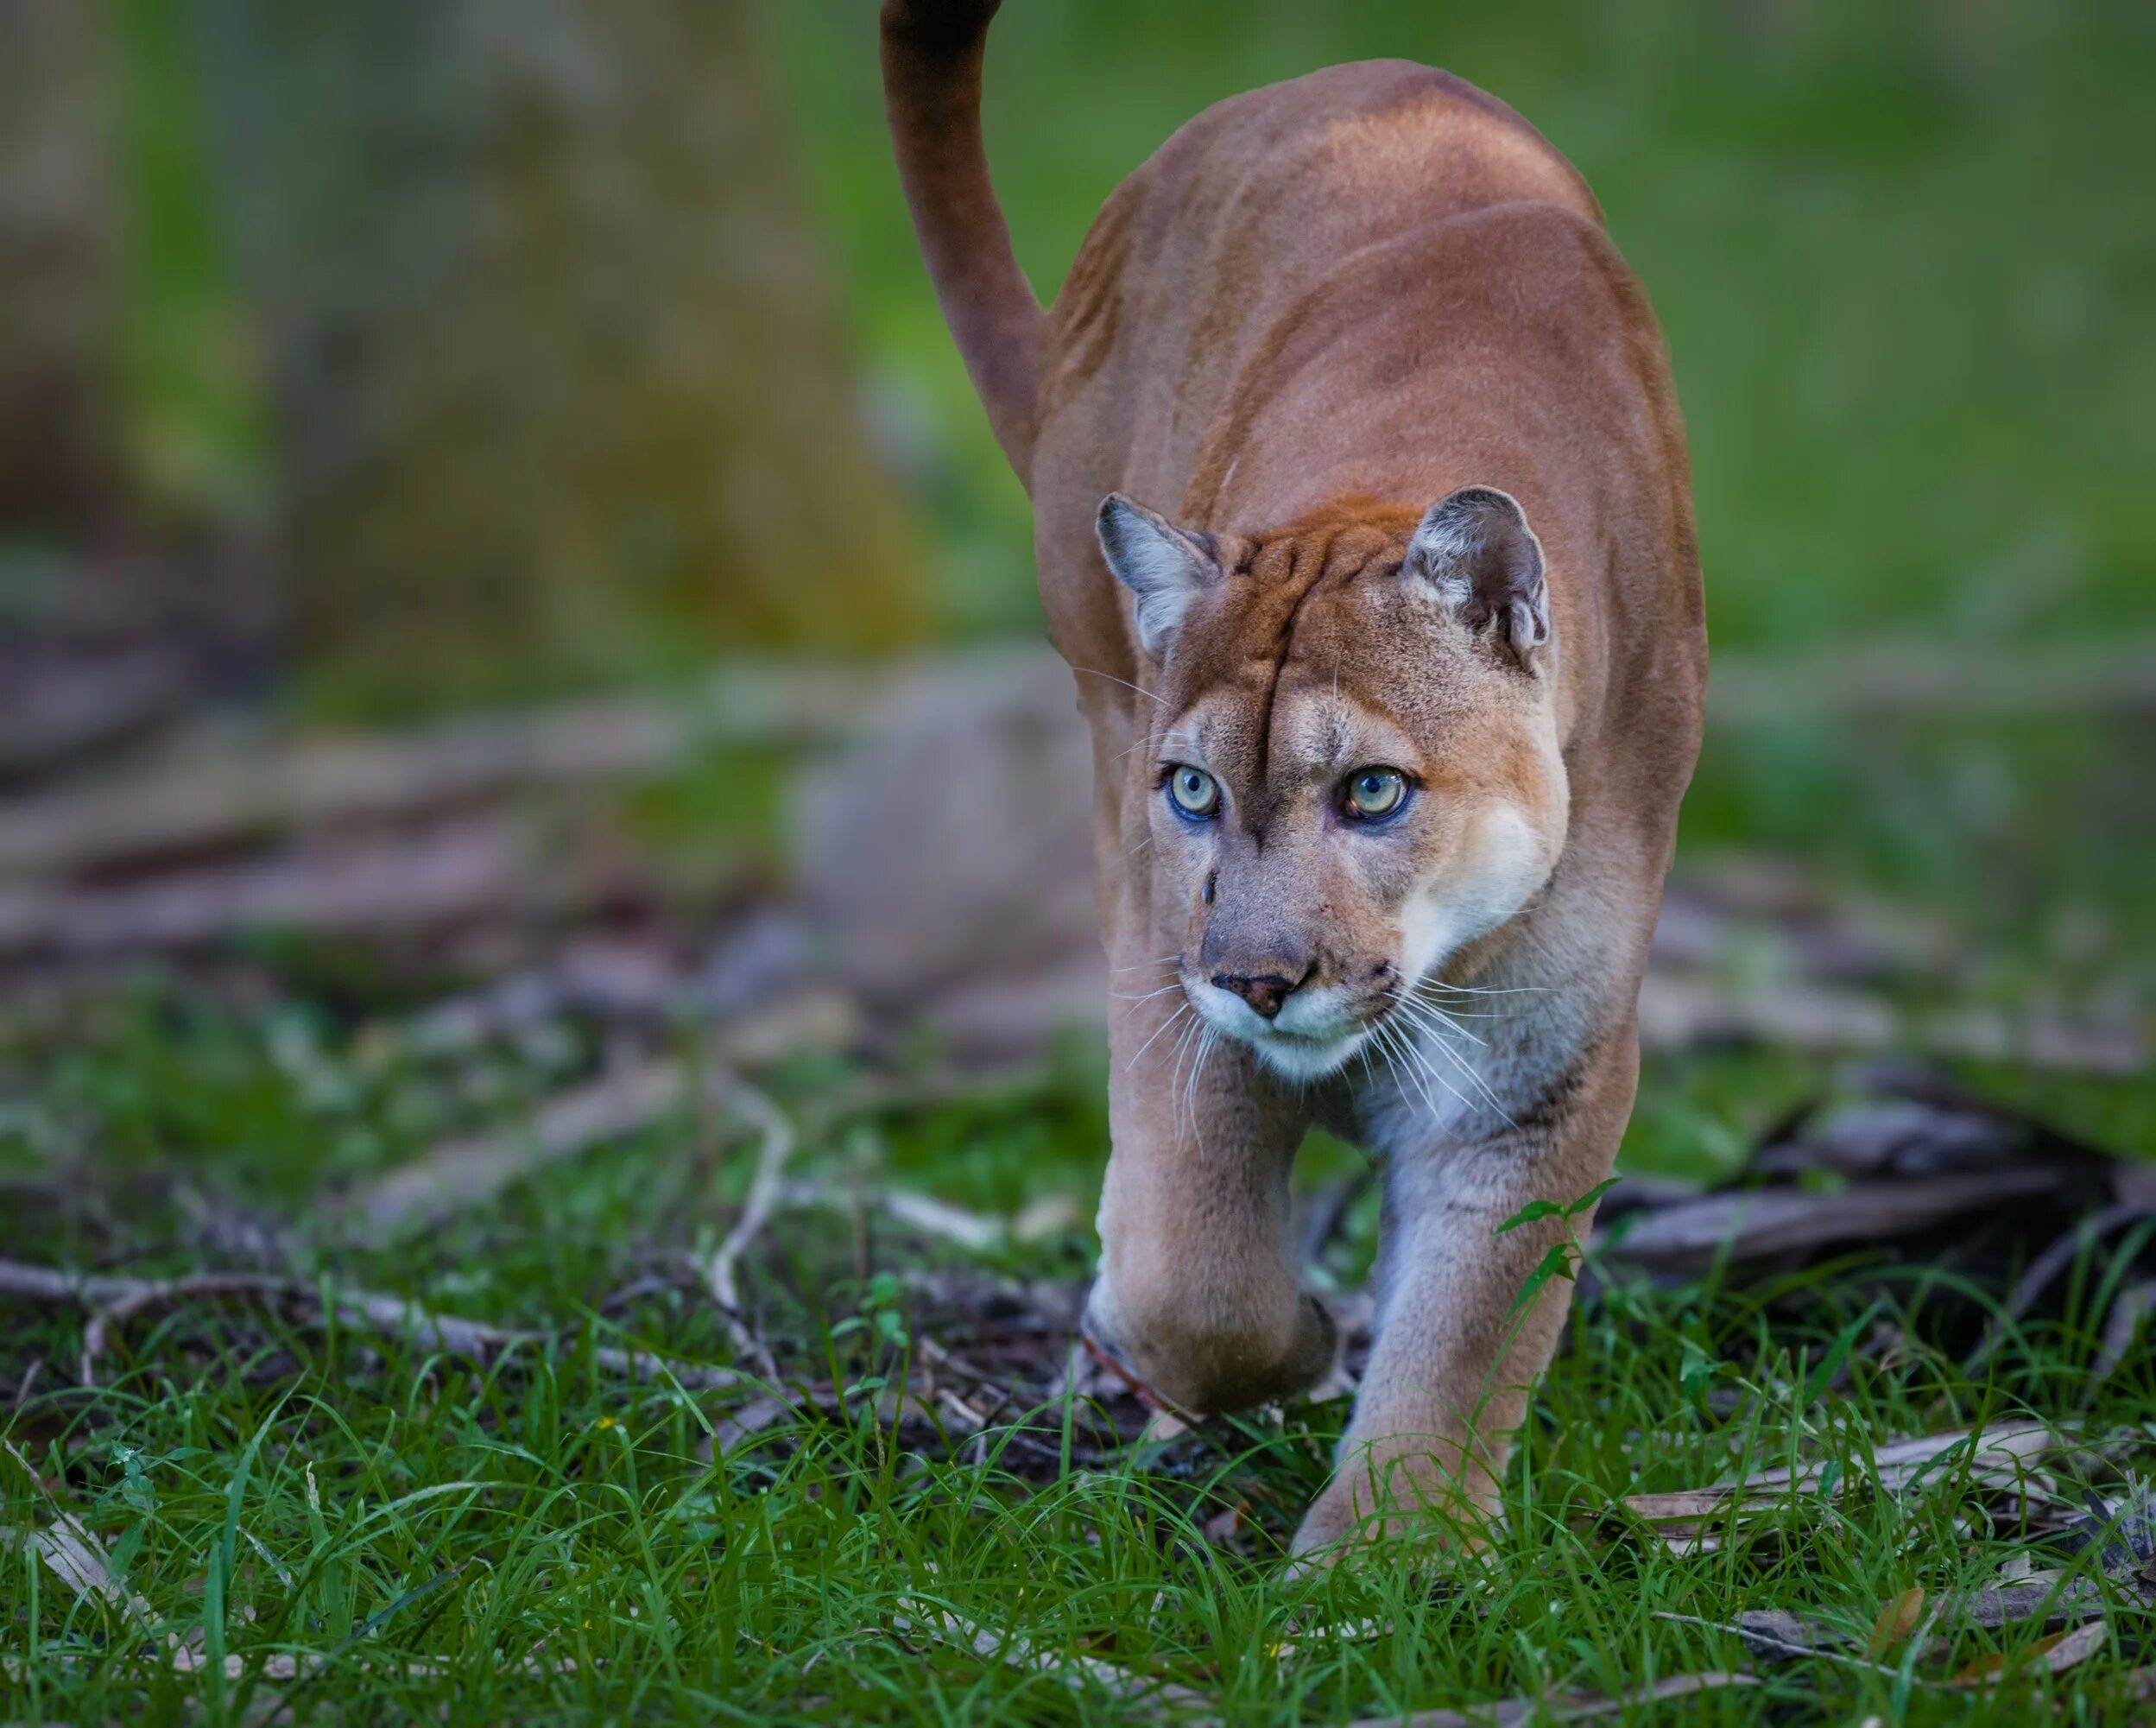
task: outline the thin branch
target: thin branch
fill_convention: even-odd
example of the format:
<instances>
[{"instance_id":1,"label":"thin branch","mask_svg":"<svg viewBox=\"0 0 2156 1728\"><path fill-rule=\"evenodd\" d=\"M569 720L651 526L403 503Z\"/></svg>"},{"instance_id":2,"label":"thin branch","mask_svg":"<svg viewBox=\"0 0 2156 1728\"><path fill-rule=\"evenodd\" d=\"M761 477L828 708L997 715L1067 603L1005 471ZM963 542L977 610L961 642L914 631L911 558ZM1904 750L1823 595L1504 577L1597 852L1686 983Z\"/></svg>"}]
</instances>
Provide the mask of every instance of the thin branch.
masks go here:
<instances>
[{"instance_id":1,"label":"thin branch","mask_svg":"<svg viewBox=\"0 0 2156 1728\"><path fill-rule=\"evenodd\" d=\"M738 1349L761 1366L768 1378L777 1378L777 1369L767 1348L744 1319L736 1270L742 1256L767 1225L777 1204L782 1175L797 1143L792 1124L765 1093L737 1081L726 1091L727 1105L758 1129L762 1136L757 1164L742 1211L705 1269L706 1284Z\"/></svg>"},{"instance_id":2,"label":"thin branch","mask_svg":"<svg viewBox=\"0 0 2156 1728\"><path fill-rule=\"evenodd\" d=\"M1818 1647L1780 1639L1771 1634L1735 1624L1667 1611L1653 1611L1651 1617L1659 1620L1723 1632L1752 1646L1767 1648L1792 1657L1813 1657L1894 1678L1901 1677L1899 1668Z\"/></svg>"},{"instance_id":3,"label":"thin branch","mask_svg":"<svg viewBox=\"0 0 2156 1728\"><path fill-rule=\"evenodd\" d=\"M873 709L888 679L853 667L735 664L723 667L700 687L671 698L605 699L461 720L425 732L320 737L180 769L169 765L121 781L0 802L0 871L54 874L194 854L300 827L332 822L408 819L533 785L616 781L664 772L713 742L817 742L844 731Z\"/></svg>"},{"instance_id":4,"label":"thin branch","mask_svg":"<svg viewBox=\"0 0 2156 1728\"><path fill-rule=\"evenodd\" d=\"M151 1307L175 1304L205 1296L245 1295L264 1301L288 1301L311 1308L319 1320L378 1336L406 1339L433 1350L484 1364L506 1350L547 1345L553 1335L543 1332L509 1329L430 1311L401 1296L364 1291L325 1294L303 1281L266 1275L210 1274L163 1280L75 1275L11 1261L0 1261L0 1295L92 1307L106 1322L95 1342L101 1347L116 1320ZM594 1364L611 1374L638 1382L670 1379L689 1390L723 1389L758 1383L738 1370L681 1361L641 1350L596 1345L591 1353ZM85 1336L85 1383L94 1383L95 1355Z\"/></svg>"},{"instance_id":5,"label":"thin branch","mask_svg":"<svg viewBox=\"0 0 2156 1728\"><path fill-rule=\"evenodd\" d=\"M920 1633L939 1643L1025 1672L1040 1674L1075 1687L1091 1681L1150 1715L1167 1706L1180 1709L1211 1708L1214 1701L1195 1690L1172 1682L1151 1680L1097 1657L1045 1650L1021 1636L1002 1634L978 1625L938 1605L911 1599L901 1602L902 1611L891 1617L895 1630Z\"/></svg>"}]
</instances>

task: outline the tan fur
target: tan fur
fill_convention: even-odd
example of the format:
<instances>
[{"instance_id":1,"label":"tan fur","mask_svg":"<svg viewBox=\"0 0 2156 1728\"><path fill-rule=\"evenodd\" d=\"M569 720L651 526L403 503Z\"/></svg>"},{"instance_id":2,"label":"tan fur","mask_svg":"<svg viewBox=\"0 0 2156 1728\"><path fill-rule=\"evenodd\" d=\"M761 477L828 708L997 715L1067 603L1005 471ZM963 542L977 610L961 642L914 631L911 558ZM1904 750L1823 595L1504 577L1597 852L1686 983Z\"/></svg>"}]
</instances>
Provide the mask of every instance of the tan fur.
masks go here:
<instances>
[{"instance_id":1,"label":"tan fur","mask_svg":"<svg viewBox=\"0 0 2156 1728\"><path fill-rule=\"evenodd\" d=\"M1113 968L1111 1130L1091 1333L1167 1397L1204 1410L1251 1404L1311 1387L1333 1363L1332 1323L1299 1281L1288 1227L1290 1161L1312 1124L1353 1136L1386 1161L1377 1339L1335 1478L1303 1523L1298 1551L1411 1521L1422 1507L1486 1507L1565 1309L1562 1280L1516 1321L1513 1301L1559 1226L1493 1231L1532 1199L1572 1200L1607 1175L1634 1096L1636 993L1700 726L1706 656L1685 455L1660 332L1579 175L1509 109L1445 73L1398 61L1340 66L1225 101L1190 123L1110 197L1053 310L1030 329L1005 297L996 358L968 354L1036 507L1040 592L1095 739L1096 895ZM1003 281L1002 223L930 221L938 187L909 170L909 192L939 282ZM886 52L939 21L978 66L986 0L889 0ZM1381 828L1343 813L1343 776L1373 763L1403 770L1413 801ZM952 123L911 63L891 102L901 163L943 160L917 129ZM1160 790L1174 764L1202 767L1220 788L1217 815L1185 822ZM1293 982L1274 1022L1213 979ZM994 212L983 169L959 188L968 211ZM1107 544L1126 583L1161 585L1141 612L1103 560ZM1478 514L1424 516L1464 487ZM1430 1023L1429 1002L1461 1010L1451 1029Z\"/></svg>"}]
</instances>

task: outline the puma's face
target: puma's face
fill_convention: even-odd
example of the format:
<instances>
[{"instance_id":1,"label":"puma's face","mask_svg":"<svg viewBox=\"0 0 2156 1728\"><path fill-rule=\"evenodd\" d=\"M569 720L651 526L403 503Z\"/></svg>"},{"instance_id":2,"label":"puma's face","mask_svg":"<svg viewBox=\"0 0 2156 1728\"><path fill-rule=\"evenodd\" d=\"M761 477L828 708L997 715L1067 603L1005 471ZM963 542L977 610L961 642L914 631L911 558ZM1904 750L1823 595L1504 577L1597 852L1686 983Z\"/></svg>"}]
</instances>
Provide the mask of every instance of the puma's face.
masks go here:
<instances>
[{"instance_id":1,"label":"puma's face","mask_svg":"<svg viewBox=\"0 0 2156 1728\"><path fill-rule=\"evenodd\" d=\"M1141 764L1149 787L1151 841L1132 864L1156 871L1156 904L1179 907L1180 985L1207 1024L1249 1045L1273 1069L1301 1081L1330 1074L1393 1017L1407 1029L1424 1011L1415 991L1464 946L1508 920L1547 880L1565 839L1568 793L1550 700L1548 618L1539 547L1511 498L1483 488L1451 496L1421 519L1378 505L1343 507L1251 541L1189 535L1116 497L1103 507L1101 536L1110 565L1136 595L1140 638L1159 662L1156 723Z\"/></svg>"}]
</instances>

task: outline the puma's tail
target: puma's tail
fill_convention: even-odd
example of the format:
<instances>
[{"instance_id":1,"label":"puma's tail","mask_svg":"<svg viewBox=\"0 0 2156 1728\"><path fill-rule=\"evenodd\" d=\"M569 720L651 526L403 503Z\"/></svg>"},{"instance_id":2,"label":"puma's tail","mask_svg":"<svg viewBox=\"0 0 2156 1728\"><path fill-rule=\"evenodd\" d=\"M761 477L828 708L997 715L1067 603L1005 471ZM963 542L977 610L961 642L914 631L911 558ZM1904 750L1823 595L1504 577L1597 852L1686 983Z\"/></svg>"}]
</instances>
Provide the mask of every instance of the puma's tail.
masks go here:
<instances>
[{"instance_id":1,"label":"puma's tail","mask_svg":"<svg viewBox=\"0 0 2156 1728\"><path fill-rule=\"evenodd\" d=\"M987 29L1001 0L884 0L882 14L882 61L888 116L900 175L920 244L943 311L996 436L1021 480L1028 483L1045 314L1018 264L989 179L979 123L983 58Z\"/></svg>"}]
</instances>

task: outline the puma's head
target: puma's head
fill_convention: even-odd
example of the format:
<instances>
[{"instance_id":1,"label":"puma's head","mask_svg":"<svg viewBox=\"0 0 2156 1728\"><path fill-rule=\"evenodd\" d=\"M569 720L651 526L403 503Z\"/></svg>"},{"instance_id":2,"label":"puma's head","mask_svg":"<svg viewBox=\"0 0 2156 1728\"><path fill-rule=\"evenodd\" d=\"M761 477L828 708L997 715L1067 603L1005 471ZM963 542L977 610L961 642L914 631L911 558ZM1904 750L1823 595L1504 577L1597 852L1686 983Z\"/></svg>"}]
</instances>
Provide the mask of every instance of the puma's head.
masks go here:
<instances>
[{"instance_id":1,"label":"puma's head","mask_svg":"<svg viewBox=\"0 0 2156 1728\"><path fill-rule=\"evenodd\" d=\"M1150 746L1131 758L1151 780L1151 843L1133 866L1153 869L1179 923L1179 983L1201 1016L1288 1077L1312 1080L1342 1066L1391 1016L1410 1027L1419 1011L1413 995L1452 954L1513 916L1550 877L1565 836L1568 792L1553 712L1550 622L1540 546L1514 498L1489 488L1456 491L1420 516L1369 500L1333 504L1278 531L1246 538L1187 531L1116 495L1101 506L1098 535L1108 566L1133 594L1140 643L1157 666Z\"/></svg>"}]
</instances>

